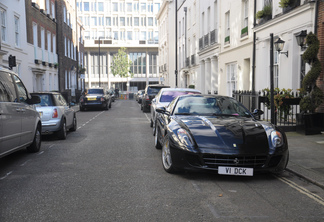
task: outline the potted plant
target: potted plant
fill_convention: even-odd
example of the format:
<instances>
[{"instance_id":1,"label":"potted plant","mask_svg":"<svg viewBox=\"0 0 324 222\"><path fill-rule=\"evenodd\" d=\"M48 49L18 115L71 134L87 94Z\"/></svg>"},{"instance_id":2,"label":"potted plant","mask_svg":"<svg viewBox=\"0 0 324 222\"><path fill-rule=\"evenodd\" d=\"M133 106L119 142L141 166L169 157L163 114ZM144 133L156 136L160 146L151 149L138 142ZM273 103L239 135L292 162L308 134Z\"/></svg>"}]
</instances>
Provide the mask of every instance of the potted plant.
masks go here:
<instances>
[{"instance_id":1,"label":"potted plant","mask_svg":"<svg viewBox=\"0 0 324 222\"><path fill-rule=\"evenodd\" d=\"M300 4L300 1L298 0L280 0L279 5L279 7L283 8L283 12L287 12L296 7Z\"/></svg>"},{"instance_id":2,"label":"potted plant","mask_svg":"<svg viewBox=\"0 0 324 222\"><path fill-rule=\"evenodd\" d=\"M321 71L321 64L317 56L319 49L319 41L316 35L311 32L306 36L306 43L308 46L302 57L305 62L310 64L311 68L304 78L302 82L302 87L301 91L303 96L300 102L300 108L301 112L297 120L297 131L304 131L306 135L315 134L319 134L321 130L322 126L321 120L322 118L320 113L316 113L316 109L323 103L323 93L321 89L316 85L316 81L320 75Z\"/></svg>"},{"instance_id":3,"label":"potted plant","mask_svg":"<svg viewBox=\"0 0 324 222\"><path fill-rule=\"evenodd\" d=\"M262 9L263 10L261 10L256 13L256 17L259 21L259 25L260 24L271 19L272 17L272 2L273 1L270 0L266 1Z\"/></svg>"}]
</instances>

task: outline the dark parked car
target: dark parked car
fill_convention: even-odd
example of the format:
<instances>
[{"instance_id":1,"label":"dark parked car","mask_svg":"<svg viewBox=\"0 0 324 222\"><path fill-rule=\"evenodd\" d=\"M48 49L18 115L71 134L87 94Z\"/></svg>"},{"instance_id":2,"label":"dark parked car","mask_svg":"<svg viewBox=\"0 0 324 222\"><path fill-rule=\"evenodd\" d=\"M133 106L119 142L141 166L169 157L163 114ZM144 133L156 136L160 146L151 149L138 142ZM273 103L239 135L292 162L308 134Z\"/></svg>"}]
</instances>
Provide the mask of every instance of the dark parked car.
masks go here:
<instances>
[{"instance_id":1,"label":"dark parked car","mask_svg":"<svg viewBox=\"0 0 324 222\"><path fill-rule=\"evenodd\" d=\"M154 85L147 85L145 89L145 91L142 97L141 108L142 111L143 109L143 112L150 112L150 108L152 99L158 94L161 88L170 88L170 86L160 85L161 84L158 84Z\"/></svg>"},{"instance_id":2,"label":"dark parked car","mask_svg":"<svg viewBox=\"0 0 324 222\"><path fill-rule=\"evenodd\" d=\"M18 76L13 72L7 69L0 67L0 157L2 157L20 149L26 148L28 152L39 152L41 145L41 136L42 126L40 117L34 106L34 104L40 103L40 98L37 96L31 96Z\"/></svg>"},{"instance_id":3,"label":"dark parked car","mask_svg":"<svg viewBox=\"0 0 324 222\"><path fill-rule=\"evenodd\" d=\"M58 92L39 92L35 93L31 93L31 95L37 95L41 98L41 102L36 105L36 109L40 114L42 122L42 135L56 133L59 139L66 139L67 134L67 130L72 131L76 131L77 127L77 120L75 111L70 107L75 104L73 103L68 104L62 95Z\"/></svg>"},{"instance_id":4,"label":"dark parked car","mask_svg":"<svg viewBox=\"0 0 324 222\"><path fill-rule=\"evenodd\" d=\"M162 88L159 92L151 102L151 115L150 126L153 127L153 135L155 135L155 128L156 114L157 116L156 109L158 108L162 108L160 107L166 106L176 97L181 95L192 94L201 94L200 90L185 88Z\"/></svg>"},{"instance_id":5,"label":"dark parked car","mask_svg":"<svg viewBox=\"0 0 324 222\"><path fill-rule=\"evenodd\" d=\"M114 102L115 102L116 99L115 92L113 89L109 89L108 92L109 93L111 97L111 101Z\"/></svg>"},{"instance_id":6,"label":"dark parked car","mask_svg":"<svg viewBox=\"0 0 324 222\"><path fill-rule=\"evenodd\" d=\"M111 95L103 88L88 88L90 89L86 89L82 94L80 98L80 110L83 111L87 108L91 108L92 107L97 108L101 108L107 110L110 108L111 108L111 104L112 100L111 99Z\"/></svg>"},{"instance_id":7,"label":"dark parked car","mask_svg":"<svg viewBox=\"0 0 324 222\"><path fill-rule=\"evenodd\" d=\"M252 176L255 172L262 171L267 171L277 173L282 172L287 166L289 155L287 140L285 133L278 127L267 122L257 120L255 116L262 114L262 110L257 110L252 114L241 104L231 97L212 95L186 95L178 97L171 102L167 108L161 108L156 110L162 114L157 117L155 143L156 148L162 148L162 161L165 171L172 173L178 170L190 169L215 171L221 174L231 175Z\"/></svg>"},{"instance_id":8,"label":"dark parked car","mask_svg":"<svg viewBox=\"0 0 324 222\"><path fill-rule=\"evenodd\" d=\"M136 100L140 105L142 102L142 98L145 91L146 90L139 90L137 94L136 95Z\"/></svg>"}]
</instances>

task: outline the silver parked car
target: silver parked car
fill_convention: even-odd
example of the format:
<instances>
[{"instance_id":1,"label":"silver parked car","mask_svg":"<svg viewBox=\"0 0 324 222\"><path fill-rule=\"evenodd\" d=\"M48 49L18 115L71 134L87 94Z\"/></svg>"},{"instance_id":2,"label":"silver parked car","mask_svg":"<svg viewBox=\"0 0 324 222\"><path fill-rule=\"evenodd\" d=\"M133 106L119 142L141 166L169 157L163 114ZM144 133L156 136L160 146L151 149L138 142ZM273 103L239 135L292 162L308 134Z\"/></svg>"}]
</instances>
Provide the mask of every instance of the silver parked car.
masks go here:
<instances>
[{"instance_id":1,"label":"silver parked car","mask_svg":"<svg viewBox=\"0 0 324 222\"><path fill-rule=\"evenodd\" d=\"M42 134L49 134L56 133L59 139L66 139L67 134L67 130L76 131L77 127L77 120L75 111L71 107L74 103L68 104L64 98L60 93L56 92L39 92L30 94L34 95L38 95L41 99L40 104L36 105L36 109L40 114L42 122Z\"/></svg>"},{"instance_id":2,"label":"silver parked car","mask_svg":"<svg viewBox=\"0 0 324 222\"><path fill-rule=\"evenodd\" d=\"M153 127L153 135L155 135L155 126L156 116L157 114L156 109L159 108L167 106L174 98L181 95L192 94L201 94L201 92L199 90L187 88L162 88L152 101L151 104L151 110L150 108L151 113L151 117L150 126Z\"/></svg>"},{"instance_id":3,"label":"silver parked car","mask_svg":"<svg viewBox=\"0 0 324 222\"><path fill-rule=\"evenodd\" d=\"M20 149L26 148L28 152L39 152L41 145L41 132L42 128L40 115L35 109L34 104L40 103L40 98L37 96L31 96L28 92L20 78L13 72L5 68L0 67L0 157L2 157Z\"/></svg>"}]
</instances>

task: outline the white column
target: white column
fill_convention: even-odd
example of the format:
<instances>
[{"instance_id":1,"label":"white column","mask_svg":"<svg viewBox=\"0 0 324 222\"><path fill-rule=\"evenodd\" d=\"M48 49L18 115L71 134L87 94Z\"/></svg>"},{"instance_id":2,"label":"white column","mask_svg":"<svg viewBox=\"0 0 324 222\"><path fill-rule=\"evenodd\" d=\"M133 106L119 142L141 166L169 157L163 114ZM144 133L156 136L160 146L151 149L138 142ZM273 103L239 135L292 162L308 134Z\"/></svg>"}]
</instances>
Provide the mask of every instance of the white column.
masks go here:
<instances>
[{"instance_id":1,"label":"white column","mask_svg":"<svg viewBox=\"0 0 324 222\"><path fill-rule=\"evenodd\" d=\"M212 90L211 89L211 60L208 58L205 63L205 92L207 95L208 91Z\"/></svg>"},{"instance_id":2,"label":"white column","mask_svg":"<svg viewBox=\"0 0 324 222\"><path fill-rule=\"evenodd\" d=\"M217 91L217 82L218 78L217 67L217 56L216 58L215 56L211 58L211 94L214 94L214 91Z\"/></svg>"},{"instance_id":3,"label":"white column","mask_svg":"<svg viewBox=\"0 0 324 222\"><path fill-rule=\"evenodd\" d=\"M199 79L200 83L200 91L203 93L205 93L205 62L203 59L200 63L200 74L201 74Z\"/></svg>"}]
</instances>

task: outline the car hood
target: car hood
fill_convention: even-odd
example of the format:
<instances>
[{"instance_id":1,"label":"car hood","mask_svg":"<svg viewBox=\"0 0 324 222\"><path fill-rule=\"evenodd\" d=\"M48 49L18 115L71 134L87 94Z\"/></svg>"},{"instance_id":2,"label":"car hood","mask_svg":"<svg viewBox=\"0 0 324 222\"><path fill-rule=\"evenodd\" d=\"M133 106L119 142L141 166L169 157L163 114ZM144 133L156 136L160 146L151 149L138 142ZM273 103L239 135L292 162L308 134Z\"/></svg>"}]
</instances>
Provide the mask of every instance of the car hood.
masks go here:
<instances>
[{"instance_id":1,"label":"car hood","mask_svg":"<svg viewBox=\"0 0 324 222\"><path fill-rule=\"evenodd\" d=\"M255 121L251 118L229 117L223 117L187 116L182 116L177 119L178 123L189 130L195 141L200 149L207 149L206 150L218 148L222 149L224 153L228 152L231 153L235 150L242 154L251 153L261 153L268 152L269 146L267 135L265 128L271 127L270 125L266 125L267 123Z\"/></svg>"}]
</instances>

